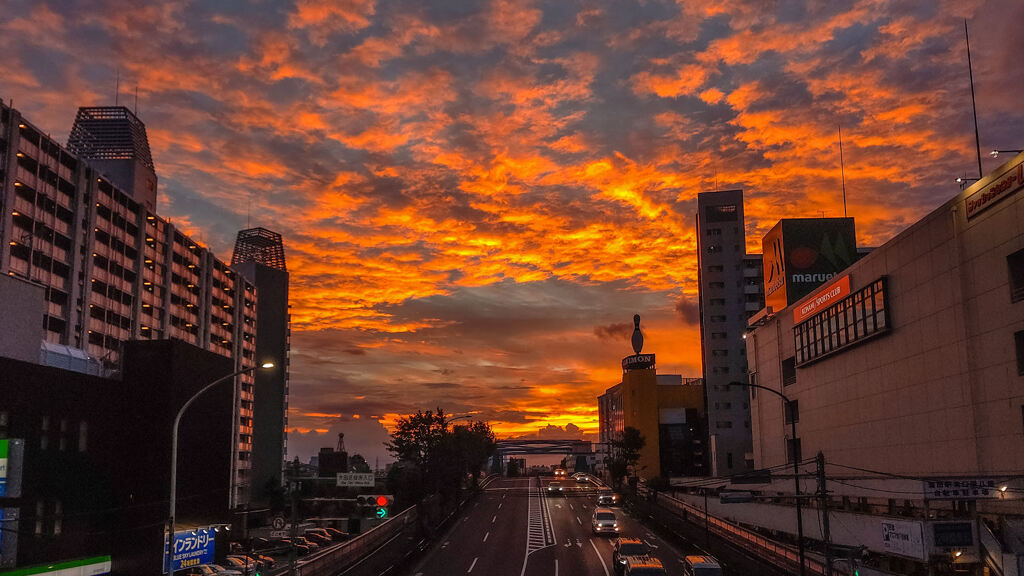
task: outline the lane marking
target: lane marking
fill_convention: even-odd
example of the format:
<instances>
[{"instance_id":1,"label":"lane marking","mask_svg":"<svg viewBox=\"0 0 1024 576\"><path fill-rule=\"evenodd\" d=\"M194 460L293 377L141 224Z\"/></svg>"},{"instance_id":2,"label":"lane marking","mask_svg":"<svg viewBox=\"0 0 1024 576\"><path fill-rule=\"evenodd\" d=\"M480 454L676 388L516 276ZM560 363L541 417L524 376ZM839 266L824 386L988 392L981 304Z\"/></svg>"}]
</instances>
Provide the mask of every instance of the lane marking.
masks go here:
<instances>
[{"instance_id":1,"label":"lane marking","mask_svg":"<svg viewBox=\"0 0 1024 576\"><path fill-rule=\"evenodd\" d=\"M473 568L474 568L476 563L477 563L478 557L475 557L468 570L467 569L467 574L472 572Z\"/></svg>"},{"instance_id":2,"label":"lane marking","mask_svg":"<svg viewBox=\"0 0 1024 576\"><path fill-rule=\"evenodd\" d=\"M483 539L483 542L486 542L489 536L489 530L485 535Z\"/></svg>"},{"instance_id":3,"label":"lane marking","mask_svg":"<svg viewBox=\"0 0 1024 576\"><path fill-rule=\"evenodd\" d=\"M569 506L571 510L574 510L573 504L571 503L569 503Z\"/></svg>"},{"instance_id":4,"label":"lane marking","mask_svg":"<svg viewBox=\"0 0 1024 576\"><path fill-rule=\"evenodd\" d=\"M599 552L591 537L590 542L595 553L600 561L605 574L605 576L610 576L607 566L603 558Z\"/></svg>"},{"instance_id":5,"label":"lane marking","mask_svg":"<svg viewBox=\"0 0 1024 576\"><path fill-rule=\"evenodd\" d=\"M579 517L577 516L576 515L577 522L578 522L581 527L582 525L582 523Z\"/></svg>"},{"instance_id":6,"label":"lane marking","mask_svg":"<svg viewBox=\"0 0 1024 576\"><path fill-rule=\"evenodd\" d=\"M503 504L503 502L500 502L498 506L499 511L500 510Z\"/></svg>"},{"instance_id":7,"label":"lane marking","mask_svg":"<svg viewBox=\"0 0 1024 576\"><path fill-rule=\"evenodd\" d=\"M496 519L496 515L492 517L492 523L495 523Z\"/></svg>"},{"instance_id":8,"label":"lane marking","mask_svg":"<svg viewBox=\"0 0 1024 576\"><path fill-rule=\"evenodd\" d=\"M555 559L555 565L554 576L558 576L558 561L559 560Z\"/></svg>"}]
</instances>

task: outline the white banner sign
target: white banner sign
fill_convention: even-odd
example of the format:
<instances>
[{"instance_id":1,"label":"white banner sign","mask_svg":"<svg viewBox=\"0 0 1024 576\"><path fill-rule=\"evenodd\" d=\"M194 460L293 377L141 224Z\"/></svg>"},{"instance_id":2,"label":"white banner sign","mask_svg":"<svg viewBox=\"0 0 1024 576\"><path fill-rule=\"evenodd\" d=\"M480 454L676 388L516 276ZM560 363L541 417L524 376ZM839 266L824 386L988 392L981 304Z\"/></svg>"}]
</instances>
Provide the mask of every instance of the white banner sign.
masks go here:
<instances>
[{"instance_id":1,"label":"white banner sign","mask_svg":"<svg viewBox=\"0 0 1024 576\"><path fill-rule=\"evenodd\" d=\"M921 560L926 559L923 541L923 530L920 522L913 522L894 520L886 520L881 522L882 540L884 550L896 554Z\"/></svg>"},{"instance_id":2,"label":"white banner sign","mask_svg":"<svg viewBox=\"0 0 1024 576\"><path fill-rule=\"evenodd\" d=\"M337 487L373 487L375 483L374 473L337 473Z\"/></svg>"}]
</instances>

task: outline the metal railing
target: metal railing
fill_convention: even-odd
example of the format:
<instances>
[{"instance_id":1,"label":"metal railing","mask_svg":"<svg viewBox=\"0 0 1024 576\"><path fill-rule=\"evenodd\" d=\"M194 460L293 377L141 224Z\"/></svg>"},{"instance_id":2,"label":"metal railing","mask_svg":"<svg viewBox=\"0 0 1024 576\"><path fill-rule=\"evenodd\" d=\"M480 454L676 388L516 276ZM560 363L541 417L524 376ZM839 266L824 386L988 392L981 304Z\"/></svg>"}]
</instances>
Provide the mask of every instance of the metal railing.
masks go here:
<instances>
[{"instance_id":1,"label":"metal railing","mask_svg":"<svg viewBox=\"0 0 1024 576\"><path fill-rule=\"evenodd\" d=\"M715 534L733 544L766 561L789 570L796 570L799 566L799 555L796 548L764 537L759 534L714 516L708 515L702 510L665 494L659 493L657 497L658 505L678 516L682 516L703 526L707 525L710 532ZM805 566L808 573L823 576L827 573L825 563L808 556L805 560ZM833 565L832 573L838 575L848 573L842 568Z\"/></svg>"},{"instance_id":2,"label":"metal railing","mask_svg":"<svg viewBox=\"0 0 1024 576\"><path fill-rule=\"evenodd\" d=\"M367 556L379 548L410 525L415 523L418 518L418 510L416 506L411 506L380 525L343 543L339 546L326 550L322 554L301 563L298 570L299 576L332 576L339 573Z\"/></svg>"}]
</instances>

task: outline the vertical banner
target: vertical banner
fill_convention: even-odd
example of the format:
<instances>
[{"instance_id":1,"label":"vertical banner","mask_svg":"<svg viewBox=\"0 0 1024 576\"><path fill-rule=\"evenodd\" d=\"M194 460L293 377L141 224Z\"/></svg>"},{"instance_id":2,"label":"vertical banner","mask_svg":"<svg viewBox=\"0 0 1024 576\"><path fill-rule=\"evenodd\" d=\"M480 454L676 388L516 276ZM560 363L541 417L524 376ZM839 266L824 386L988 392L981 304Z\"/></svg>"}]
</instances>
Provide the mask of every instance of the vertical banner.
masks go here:
<instances>
[{"instance_id":1,"label":"vertical banner","mask_svg":"<svg viewBox=\"0 0 1024 576\"><path fill-rule=\"evenodd\" d=\"M165 548L163 572L168 573L172 564L175 571L213 562L215 555L215 533L213 529L197 529L194 534L191 530L175 532L172 553L168 555L168 549L166 545L167 538L165 533Z\"/></svg>"},{"instance_id":2,"label":"vertical banner","mask_svg":"<svg viewBox=\"0 0 1024 576\"><path fill-rule=\"evenodd\" d=\"M6 493L8 469L8 460L9 440L5 439L0 439L0 497L5 497Z\"/></svg>"}]
</instances>

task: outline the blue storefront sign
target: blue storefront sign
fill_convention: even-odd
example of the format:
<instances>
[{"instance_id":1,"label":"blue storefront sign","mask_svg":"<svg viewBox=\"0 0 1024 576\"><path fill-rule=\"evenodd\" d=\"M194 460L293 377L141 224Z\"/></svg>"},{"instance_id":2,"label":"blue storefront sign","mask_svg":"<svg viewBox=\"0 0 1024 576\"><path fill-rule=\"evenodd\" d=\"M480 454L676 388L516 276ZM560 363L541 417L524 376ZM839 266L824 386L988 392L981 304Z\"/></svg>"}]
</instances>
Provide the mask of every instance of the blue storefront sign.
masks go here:
<instances>
[{"instance_id":1,"label":"blue storefront sign","mask_svg":"<svg viewBox=\"0 0 1024 576\"><path fill-rule=\"evenodd\" d=\"M174 536L173 553L169 556L165 547L164 564L164 573L168 573L172 563L175 571L181 570L202 564L213 563L215 554L215 532L211 529L199 529L194 534L191 530L176 532Z\"/></svg>"}]
</instances>

